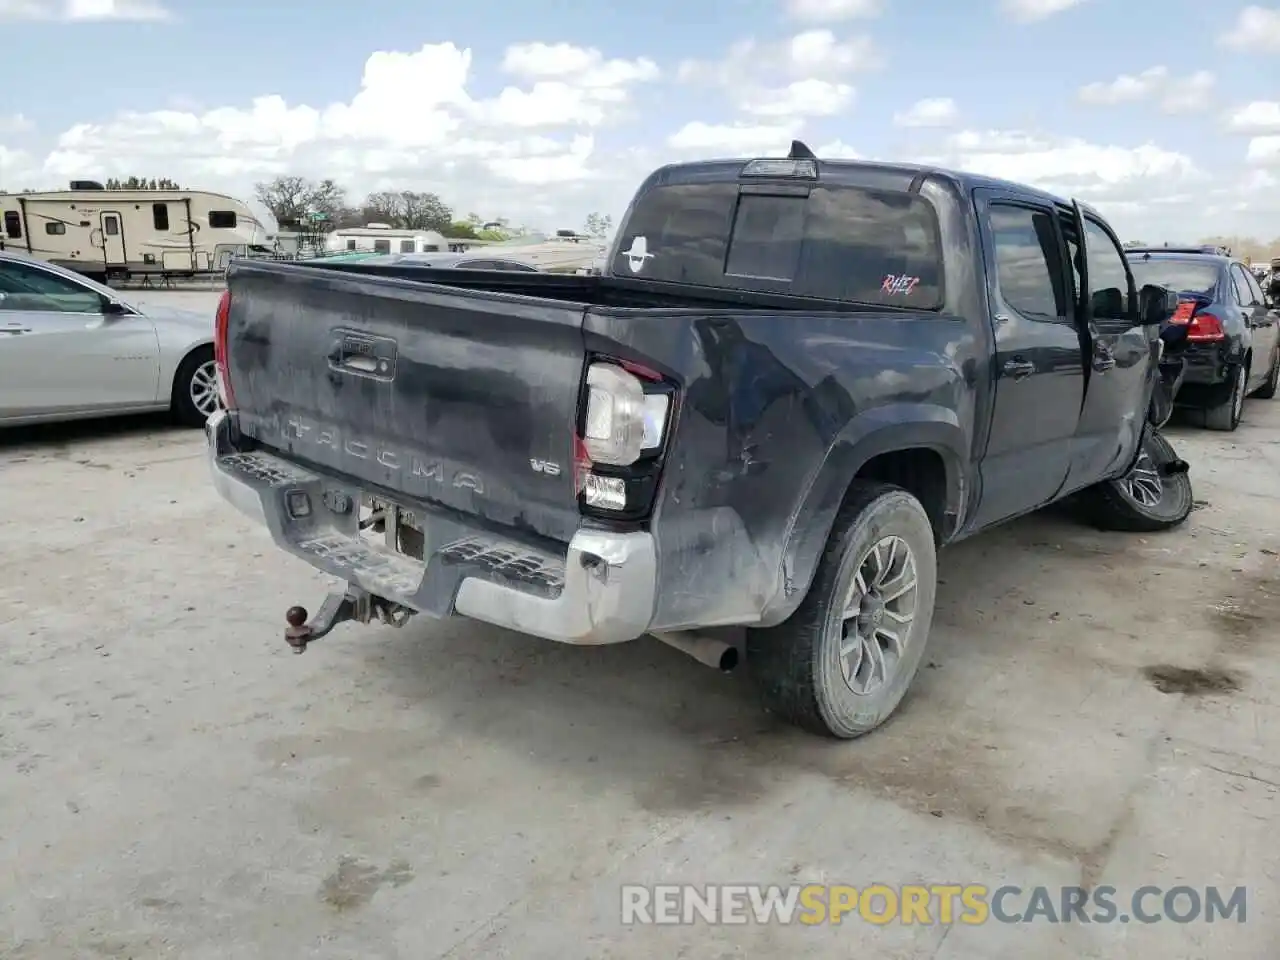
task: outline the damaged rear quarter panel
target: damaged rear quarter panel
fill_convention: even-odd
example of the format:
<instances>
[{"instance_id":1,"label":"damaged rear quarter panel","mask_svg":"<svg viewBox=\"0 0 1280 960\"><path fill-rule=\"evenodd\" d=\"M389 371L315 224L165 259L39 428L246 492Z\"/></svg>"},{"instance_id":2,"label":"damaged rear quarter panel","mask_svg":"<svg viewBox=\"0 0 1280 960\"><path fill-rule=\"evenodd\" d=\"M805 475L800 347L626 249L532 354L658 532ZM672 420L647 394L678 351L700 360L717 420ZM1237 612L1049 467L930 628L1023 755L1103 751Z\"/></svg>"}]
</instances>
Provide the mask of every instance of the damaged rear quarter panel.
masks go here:
<instances>
[{"instance_id":1,"label":"damaged rear quarter panel","mask_svg":"<svg viewBox=\"0 0 1280 960\"><path fill-rule=\"evenodd\" d=\"M654 629L736 624L783 620L803 596L840 501L860 464L878 452L923 444L939 450L954 468L956 496L972 442L974 390L967 384L966 365L984 345L965 321L939 314L705 310L639 311L592 307L586 317L587 350L655 360L684 387L652 525L658 545L659 585Z\"/></svg>"}]
</instances>

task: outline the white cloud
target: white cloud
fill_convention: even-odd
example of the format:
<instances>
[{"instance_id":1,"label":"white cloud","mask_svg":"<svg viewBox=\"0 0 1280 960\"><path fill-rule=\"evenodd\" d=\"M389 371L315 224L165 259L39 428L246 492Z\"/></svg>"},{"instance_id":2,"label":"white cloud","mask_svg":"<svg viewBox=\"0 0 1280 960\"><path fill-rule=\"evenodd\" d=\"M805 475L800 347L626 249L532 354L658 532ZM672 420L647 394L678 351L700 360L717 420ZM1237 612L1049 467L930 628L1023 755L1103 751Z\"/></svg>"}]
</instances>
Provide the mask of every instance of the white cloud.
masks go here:
<instances>
[{"instance_id":1,"label":"white cloud","mask_svg":"<svg viewBox=\"0 0 1280 960\"><path fill-rule=\"evenodd\" d=\"M1031 22L1043 20L1077 6L1086 0L1001 0L1001 6L1005 13L1020 22Z\"/></svg>"},{"instance_id":2,"label":"white cloud","mask_svg":"<svg viewBox=\"0 0 1280 960\"><path fill-rule=\"evenodd\" d=\"M830 116L838 114L851 105L855 94L854 88L848 84L816 79L807 79L793 82L784 87L752 91L738 103L740 111L761 117L814 116Z\"/></svg>"},{"instance_id":3,"label":"white cloud","mask_svg":"<svg viewBox=\"0 0 1280 960\"><path fill-rule=\"evenodd\" d=\"M1166 88L1160 102L1161 110L1168 114L1176 114L1198 112L1207 108L1212 102L1216 78L1210 71L1200 70L1172 81Z\"/></svg>"},{"instance_id":4,"label":"white cloud","mask_svg":"<svg viewBox=\"0 0 1280 960\"><path fill-rule=\"evenodd\" d=\"M889 125L855 127L849 120L861 75L885 63L871 39L817 27L733 44L721 60L685 63L678 72L686 87L661 87L665 72L651 58L612 58L604 50L553 42L511 45L478 84L472 50L446 41L411 51L373 53L342 100L297 102L267 91L252 100L217 106L180 99L181 89L158 94L166 109L87 117L46 141L27 119L45 117L24 103L28 118L0 118L0 189L62 187L71 179L147 174L247 197L254 183L282 173L333 178L350 190L351 200L378 189L433 190L457 210L506 217L546 229L573 225L593 209L619 215L640 179L664 162L715 157L785 156L792 138L802 137L824 159L875 157L912 159L892 152ZM910 137L916 160L988 173L1080 196L1141 226L1194 215L1220 232L1272 232L1268 194L1245 206L1246 170L1280 176L1277 105L1259 101L1238 107L1228 126L1255 138L1232 171L1224 165L1210 178L1177 148L1178 133L1170 127L1161 144L1106 144L1017 130L927 130L954 121L958 111L946 98L880 103L884 116L918 129ZM1120 99L1183 110L1207 89L1196 73L1142 72L1104 86ZM862 130L848 142L834 138L849 129ZM824 0L831 18L838 0Z\"/></svg>"},{"instance_id":5,"label":"white cloud","mask_svg":"<svg viewBox=\"0 0 1280 960\"><path fill-rule=\"evenodd\" d=\"M24 151L8 148L0 143L0 192L16 192L32 186L38 181L39 165L34 158Z\"/></svg>"},{"instance_id":6,"label":"white cloud","mask_svg":"<svg viewBox=\"0 0 1280 960\"><path fill-rule=\"evenodd\" d=\"M865 159L864 155L850 145L840 140L836 140L822 145L815 149L814 153L821 159L826 160L847 159L852 160Z\"/></svg>"},{"instance_id":7,"label":"white cloud","mask_svg":"<svg viewBox=\"0 0 1280 960\"><path fill-rule=\"evenodd\" d=\"M172 109L122 113L104 121L76 124L62 133L40 166L33 186L58 185L71 178L125 176L144 170L202 186L217 186L247 196L254 182L284 173L333 178L351 189L353 201L366 191L387 188L435 190L458 209L481 209L518 218L622 204L635 185L629 168L610 165L592 131L625 106L635 86L658 77L658 66L650 60L608 59L597 50L562 44L528 44L509 47L502 66L514 81L489 99L473 94L472 51L446 42L407 52L376 52L367 59L358 91L347 101L328 104L294 104L277 95L263 95L246 104L205 110ZM532 193L530 185L548 185L555 193Z\"/></svg>"},{"instance_id":8,"label":"white cloud","mask_svg":"<svg viewBox=\"0 0 1280 960\"><path fill-rule=\"evenodd\" d=\"M1040 187L1062 197L1077 197L1094 205L1116 225L1122 236L1181 235L1189 218L1208 224L1224 223L1206 211L1208 202L1219 203L1224 211L1241 197L1234 180L1226 184L1197 167L1191 156L1150 143L1130 147L1014 130L970 130L948 136L937 155L918 160ZM1231 224L1240 223L1241 214L1228 212ZM1233 232L1224 225L1218 232Z\"/></svg>"},{"instance_id":9,"label":"white cloud","mask_svg":"<svg viewBox=\"0 0 1280 960\"><path fill-rule=\"evenodd\" d=\"M723 90L738 111L748 117L765 118L835 116L852 106L856 90L847 80L853 74L883 67L884 58L867 36L856 36L843 40L826 28L802 31L780 41L766 43L750 38L732 44L723 59L712 61L686 61L678 67L677 78L689 84L708 86Z\"/></svg>"},{"instance_id":10,"label":"white cloud","mask_svg":"<svg viewBox=\"0 0 1280 960\"><path fill-rule=\"evenodd\" d=\"M1280 132L1280 102L1270 101L1254 101L1233 111L1228 118L1228 126L1230 130L1247 133L1257 133Z\"/></svg>"},{"instance_id":11,"label":"white cloud","mask_svg":"<svg viewBox=\"0 0 1280 960\"><path fill-rule=\"evenodd\" d=\"M34 123L22 113L7 115L0 115L0 135L25 134L34 130Z\"/></svg>"},{"instance_id":12,"label":"white cloud","mask_svg":"<svg viewBox=\"0 0 1280 960\"><path fill-rule=\"evenodd\" d=\"M1252 137L1247 149L1246 158L1248 162L1259 165L1280 167L1280 135Z\"/></svg>"},{"instance_id":13,"label":"white cloud","mask_svg":"<svg viewBox=\"0 0 1280 960\"><path fill-rule=\"evenodd\" d=\"M657 64L647 58L608 60L598 49L577 47L566 43L529 43L509 46L503 59L502 70L533 83L528 89L510 86L503 89L495 100L483 106L478 115L494 124L519 128L543 128L576 125L591 127L602 125L619 104L626 100L628 86L655 80L661 75Z\"/></svg>"},{"instance_id":14,"label":"white cloud","mask_svg":"<svg viewBox=\"0 0 1280 960\"><path fill-rule=\"evenodd\" d=\"M1220 45L1239 50L1258 52L1280 52L1280 9L1249 6L1240 12L1233 27L1227 32L1218 37Z\"/></svg>"},{"instance_id":15,"label":"white cloud","mask_svg":"<svg viewBox=\"0 0 1280 960\"><path fill-rule=\"evenodd\" d=\"M869 37L859 35L841 40L829 29L815 29L798 33L780 42L765 43L752 39L741 40L732 45L723 59L716 61L686 61L679 66L678 77L686 82L710 84L737 91L765 87L760 78L809 79L840 80L851 74L878 69L884 65L885 59Z\"/></svg>"},{"instance_id":16,"label":"white cloud","mask_svg":"<svg viewBox=\"0 0 1280 960\"><path fill-rule=\"evenodd\" d=\"M1180 72L1176 75L1164 66L1155 66L1136 74L1123 74L1108 82L1094 82L1081 87L1077 96L1083 103L1106 106L1157 99L1162 111L1171 114L1192 112L1204 109L1209 105L1215 81L1213 74L1202 69L1185 75Z\"/></svg>"},{"instance_id":17,"label":"white cloud","mask_svg":"<svg viewBox=\"0 0 1280 960\"><path fill-rule=\"evenodd\" d=\"M882 0L788 0L787 9L790 16L798 20L813 22L835 22L863 18L871 18L879 16L883 9Z\"/></svg>"},{"instance_id":18,"label":"white cloud","mask_svg":"<svg viewBox=\"0 0 1280 960\"><path fill-rule=\"evenodd\" d=\"M893 121L896 126L913 128L942 127L953 125L958 120L958 109L952 98L927 98L918 101L907 110L894 114Z\"/></svg>"},{"instance_id":19,"label":"white cloud","mask_svg":"<svg viewBox=\"0 0 1280 960\"><path fill-rule=\"evenodd\" d=\"M963 131L947 140L948 153L958 167L974 172L1038 186L1066 194L1109 194L1154 186L1166 192L1179 180L1192 180L1200 174L1190 156L1147 143L1133 148L1094 144L1078 138L1046 138L1015 131Z\"/></svg>"},{"instance_id":20,"label":"white cloud","mask_svg":"<svg viewBox=\"0 0 1280 960\"><path fill-rule=\"evenodd\" d=\"M571 81L584 89L599 91L620 89L631 84L655 80L661 75L657 63L647 58L639 58L635 60L607 59L598 49L577 47L567 43L529 43L512 45L506 49L502 65L503 70L523 78L536 80L553 79Z\"/></svg>"},{"instance_id":21,"label":"white cloud","mask_svg":"<svg viewBox=\"0 0 1280 960\"><path fill-rule=\"evenodd\" d=\"M74 22L115 21L161 21L171 19L171 14L159 0L0 0L0 20L57 20Z\"/></svg>"},{"instance_id":22,"label":"white cloud","mask_svg":"<svg viewBox=\"0 0 1280 960\"><path fill-rule=\"evenodd\" d=\"M799 124L712 124L696 121L684 125L667 139L667 145L676 151L696 153L741 156L785 156L789 149L791 140L799 133Z\"/></svg>"}]
</instances>

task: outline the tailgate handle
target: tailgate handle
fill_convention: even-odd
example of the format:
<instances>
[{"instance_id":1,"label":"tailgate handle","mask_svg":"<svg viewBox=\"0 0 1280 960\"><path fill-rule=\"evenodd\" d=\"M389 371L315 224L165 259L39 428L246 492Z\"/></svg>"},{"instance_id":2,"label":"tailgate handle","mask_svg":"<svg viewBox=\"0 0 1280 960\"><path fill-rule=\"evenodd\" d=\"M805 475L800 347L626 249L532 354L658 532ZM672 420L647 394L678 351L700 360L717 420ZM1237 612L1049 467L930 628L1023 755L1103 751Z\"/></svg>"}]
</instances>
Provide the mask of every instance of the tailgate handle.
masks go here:
<instances>
[{"instance_id":1,"label":"tailgate handle","mask_svg":"<svg viewBox=\"0 0 1280 960\"><path fill-rule=\"evenodd\" d=\"M337 371L384 381L392 381L395 376L397 353L397 342L389 337L373 336L353 331L340 329L334 331L335 338L328 355L330 367Z\"/></svg>"}]
</instances>

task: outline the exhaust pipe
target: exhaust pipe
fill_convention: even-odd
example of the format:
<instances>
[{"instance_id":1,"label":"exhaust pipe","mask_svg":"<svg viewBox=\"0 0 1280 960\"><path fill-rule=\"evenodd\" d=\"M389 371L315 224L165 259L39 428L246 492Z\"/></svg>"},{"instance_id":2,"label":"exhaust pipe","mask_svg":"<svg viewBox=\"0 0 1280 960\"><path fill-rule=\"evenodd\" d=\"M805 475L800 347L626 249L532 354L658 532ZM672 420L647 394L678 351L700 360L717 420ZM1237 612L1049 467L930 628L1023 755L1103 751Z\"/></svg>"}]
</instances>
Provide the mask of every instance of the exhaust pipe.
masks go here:
<instances>
[{"instance_id":1,"label":"exhaust pipe","mask_svg":"<svg viewBox=\"0 0 1280 960\"><path fill-rule=\"evenodd\" d=\"M740 660L738 646L707 634L690 631L665 633L651 633L653 637L667 645L688 655L701 663L727 673L733 670Z\"/></svg>"}]
</instances>

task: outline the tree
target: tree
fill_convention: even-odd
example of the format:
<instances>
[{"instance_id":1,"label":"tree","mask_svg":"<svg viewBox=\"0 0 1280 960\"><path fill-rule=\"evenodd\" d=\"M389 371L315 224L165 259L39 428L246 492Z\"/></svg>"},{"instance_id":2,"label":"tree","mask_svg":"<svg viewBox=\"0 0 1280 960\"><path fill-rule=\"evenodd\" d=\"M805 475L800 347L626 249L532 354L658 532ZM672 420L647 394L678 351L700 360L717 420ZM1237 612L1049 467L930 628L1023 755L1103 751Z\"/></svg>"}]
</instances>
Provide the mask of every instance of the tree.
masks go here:
<instances>
[{"instance_id":1,"label":"tree","mask_svg":"<svg viewBox=\"0 0 1280 960\"><path fill-rule=\"evenodd\" d=\"M148 178L131 177L125 180L117 178L108 178L103 185L106 190L178 190L182 189L177 182L169 178Z\"/></svg>"},{"instance_id":2,"label":"tree","mask_svg":"<svg viewBox=\"0 0 1280 960\"><path fill-rule=\"evenodd\" d=\"M421 230L432 230L445 233L451 229L453 221L452 210L434 193L408 191L381 191L369 195L364 202L364 210L370 222L383 222L400 229Z\"/></svg>"},{"instance_id":3,"label":"tree","mask_svg":"<svg viewBox=\"0 0 1280 960\"><path fill-rule=\"evenodd\" d=\"M612 231L613 225L612 217L608 215L603 215L597 212L589 213L586 219L583 232L587 235L597 239L604 239Z\"/></svg>"},{"instance_id":4,"label":"tree","mask_svg":"<svg viewBox=\"0 0 1280 960\"><path fill-rule=\"evenodd\" d=\"M311 219L314 213L335 222L343 218L347 210L345 191L331 178L316 182L298 176L279 176L273 180L254 184L254 197L268 209L280 224L294 224Z\"/></svg>"}]
</instances>

